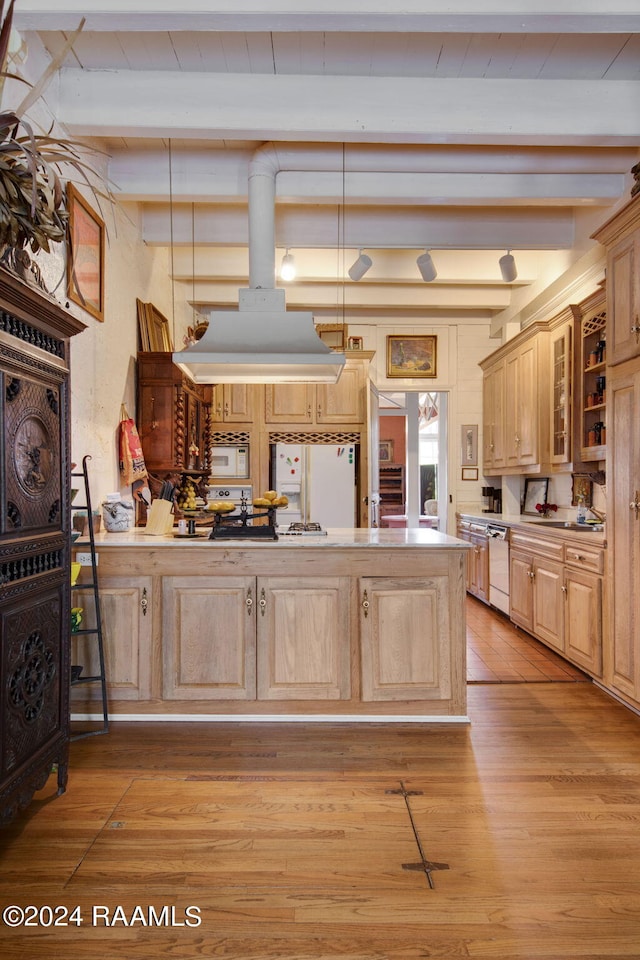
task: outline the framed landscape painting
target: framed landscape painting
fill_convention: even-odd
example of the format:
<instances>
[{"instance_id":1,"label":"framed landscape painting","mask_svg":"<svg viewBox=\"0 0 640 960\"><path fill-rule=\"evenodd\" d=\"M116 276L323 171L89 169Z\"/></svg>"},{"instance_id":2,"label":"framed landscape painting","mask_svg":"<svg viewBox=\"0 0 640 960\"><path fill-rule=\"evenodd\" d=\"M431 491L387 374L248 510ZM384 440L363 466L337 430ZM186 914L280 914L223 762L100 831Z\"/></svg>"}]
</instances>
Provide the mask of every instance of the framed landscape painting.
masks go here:
<instances>
[{"instance_id":1,"label":"framed landscape painting","mask_svg":"<svg viewBox=\"0 0 640 960\"><path fill-rule=\"evenodd\" d=\"M410 378L435 378L437 374L437 337L433 335L388 335L387 340L387 377Z\"/></svg>"}]
</instances>

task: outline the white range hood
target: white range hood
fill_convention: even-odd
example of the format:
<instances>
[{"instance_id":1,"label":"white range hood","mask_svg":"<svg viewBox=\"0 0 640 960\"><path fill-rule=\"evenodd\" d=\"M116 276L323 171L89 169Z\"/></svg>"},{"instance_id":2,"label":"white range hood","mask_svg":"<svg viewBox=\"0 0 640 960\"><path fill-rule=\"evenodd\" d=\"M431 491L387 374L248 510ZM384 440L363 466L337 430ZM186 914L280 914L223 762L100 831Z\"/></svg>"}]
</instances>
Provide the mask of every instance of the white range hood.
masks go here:
<instances>
[{"instance_id":1,"label":"white range hood","mask_svg":"<svg viewBox=\"0 0 640 960\"><path fill-rule=\"evenodd\" d=\"M173 354L173 362L196 383L256 383L337 382L345 363L345 354L330 350L317 334L311 312L287 311L284 290L275 288L275 177L279 168L276 151L260 149L250 165L248 187L249 231L249 289L240 289L238 311L210 311L207 330L200 340Z\"/></svg>"}]
</instances>

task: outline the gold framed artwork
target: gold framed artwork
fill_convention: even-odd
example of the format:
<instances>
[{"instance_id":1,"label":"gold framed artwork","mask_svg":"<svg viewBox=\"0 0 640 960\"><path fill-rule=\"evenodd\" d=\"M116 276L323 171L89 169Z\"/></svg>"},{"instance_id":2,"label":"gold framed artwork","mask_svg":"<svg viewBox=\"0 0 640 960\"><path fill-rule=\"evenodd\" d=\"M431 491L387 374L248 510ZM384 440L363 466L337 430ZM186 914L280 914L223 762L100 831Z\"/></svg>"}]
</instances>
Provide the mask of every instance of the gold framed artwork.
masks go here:
<instances>
[{"instance_id":1,"label":"gold framed artwork","mask_svg":"<svg viewBox=\"0 0 640 960\"><path fill-rule=\"evenodd\" d=\"M433 335L388 335L387 340L387 378L435 378L437 374L437 337Z\"/></svg>"},{"instance_id":2,"label":"gold framed artwork","mask_svg":"<svg viewBox=\"0 0 640 960\"><path fill-rule=\"evenodd\" d=\"M140 348L142 351L169 352L173 350L173 346L169 328L169 321L154 305L137 299L136 301Z\"/></svg>"},{"instance_id":3,"label":"gold framed artwork","mask_svg":"<svg viewBox=\"0 0 640 960\"><path fill-rule=\"evenodd\" d=\"M379 442L379 462L384 463L388 463L393 462L393 440L384 440Z\"/></svg>"},{"instance_id":4,"label":"gold framed artwork","mask_svg":"<svg viewBox=\"0 0 640 960\"><path fill-rule=\"evenodd\" d=\"M479 472L477 467L466 467L462 466L461 475L462 480L466 480L477 481Z\"/></svg>"},{"instance_id":5,"label":"gold framed artwork","mask_svg":"<svg viewBox=\"0 0 640 960\"><path fill-rule=\"evenodd\" d=\"M572 495L571 502L572 506L578 506L581 502L587 507L593 506L593 483L590 477L585 475L574 475L572 477Z\"/></svg>"},{"instance_id":6,"label":"gold framed artwork","mask_svg":"<svg viewBox=\"0 0 640 960\"><path fill-rule=\"evenodd\" d=\"M105 231L104 222L75 187L69 182L66 189L69 218L67 236L67 294L72 301L87 311L96 319L102 322L104 318L104 287Z\"/></svg>"},{"instance_id":7,"label":"gold framed artwork","mask_svg":"<svg viewBox=\"0 0 640 960\"><path fill-rule=\"evenodd\" d=\"M343 352L346 346L348 330L347 324L324 324L320 323L315 325L316 332L321 340L333 351Z\"/></svg>"}]
</instances>

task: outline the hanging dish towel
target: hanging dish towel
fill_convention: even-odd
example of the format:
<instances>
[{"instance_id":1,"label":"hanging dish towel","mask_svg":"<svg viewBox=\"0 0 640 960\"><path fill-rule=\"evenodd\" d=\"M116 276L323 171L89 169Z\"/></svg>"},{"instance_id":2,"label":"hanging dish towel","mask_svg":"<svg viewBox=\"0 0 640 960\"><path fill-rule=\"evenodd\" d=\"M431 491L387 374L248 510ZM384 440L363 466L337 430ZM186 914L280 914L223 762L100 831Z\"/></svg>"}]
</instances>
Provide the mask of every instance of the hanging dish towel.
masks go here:
<instances>
[{"instance_id":1,"label":"hanging dish towel","mask_svg":"<svg viewBox=\"0 0 640 960\"><path fill-rule=\"evenodd\" d=\"M121 404L121 418L119 428L119 467L123 485L132 484L136 481L145 480L148 476L140 440L135 421L129 417L126 406Z\"/></svg>"}]
</instances>

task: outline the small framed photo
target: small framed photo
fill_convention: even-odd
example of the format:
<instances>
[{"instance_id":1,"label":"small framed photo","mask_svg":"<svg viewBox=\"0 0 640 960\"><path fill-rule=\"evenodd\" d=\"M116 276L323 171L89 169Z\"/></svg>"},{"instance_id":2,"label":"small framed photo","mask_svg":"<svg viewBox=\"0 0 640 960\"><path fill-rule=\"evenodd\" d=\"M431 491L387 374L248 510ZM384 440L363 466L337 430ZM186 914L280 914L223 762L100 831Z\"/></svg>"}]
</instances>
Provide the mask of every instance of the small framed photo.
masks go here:
<instances>
[{"instance_id":1,"label":"small framed photo","mask_svg":"<svg viewBox=\"0 0 640 960\"><path fill-rule=\"evenodd\" d=\"M587 507L593 506L593 482L587 475L572 475L572 506L577 506L582 502Z\"/></svg>"},{"instance_id":2,"label":"small framed photo","mask_svg":"<svg viewBox=\"0 0 640 960\"><path fill-rule=\"evenodd\" d=\"M393 462L393 440L385 440L383 441L379 441L379 463L388 463Z\"/></svg>"},{"instance_id":3,"label":"small framed photo","mask_svg":"<svg viewBox=\"0 0 640 960\"><path fill-rule=\"evenodd\" d=\"M526 478L525 483L523 514L537 516L541 515L536 509L536 505L546 503L548 495L549 478Z\"/></svg>"},{"instance_id":4,"label":"small framed photo","mask_svg":"<svg viewBox=\"0 0 640 960\"><path fill-rule=\"evenodd\" d=\"M466 467L462 466L462 480L468 480L477 481L479 472L477 467Z\"/></svg>"},{"instance_id":5,"label":"small framed photo","mask_svg":"<svg viewBox=\"0 0 640 960\"><path fill-rule=\"evenodd\" d=\"M437 374L437 337L430 335L388 335L387 340L387 378L435 378Z\"/></svg>"},{"instance_id":6,"label":"small framed photo","mask_svg":"<svg viewBox=\"0 0 640 960\"><path fill-rule=\"evenodd\" d=\"M346 324L324 324L320 323L315 325L315 328L319 337L331 350L341 352L346 348L347 340L348 328Z\"/></svg>"},{"instance_id":7,"label":"small framed photo","mask_svg":"<svg viewBox=\"0 0 640 960\"><path fill-rule=\"evenodd\" d=\"M66 187L69 218L67 238L67 294L72 301L87 311L98 321L104 321L104 285L105 231L104 222L93 209L71 182Z\"/></svg>"},{"instance_id":8,"label":"small framed photo","mask_svg":"<svg viewBox=\"0 0 640 960\"><path fill-rule=\"evenodd\" d=\"M467 424L461 426L461 462L462 466L478 466L478 424Z\"/></svg>"}]
</instances>

